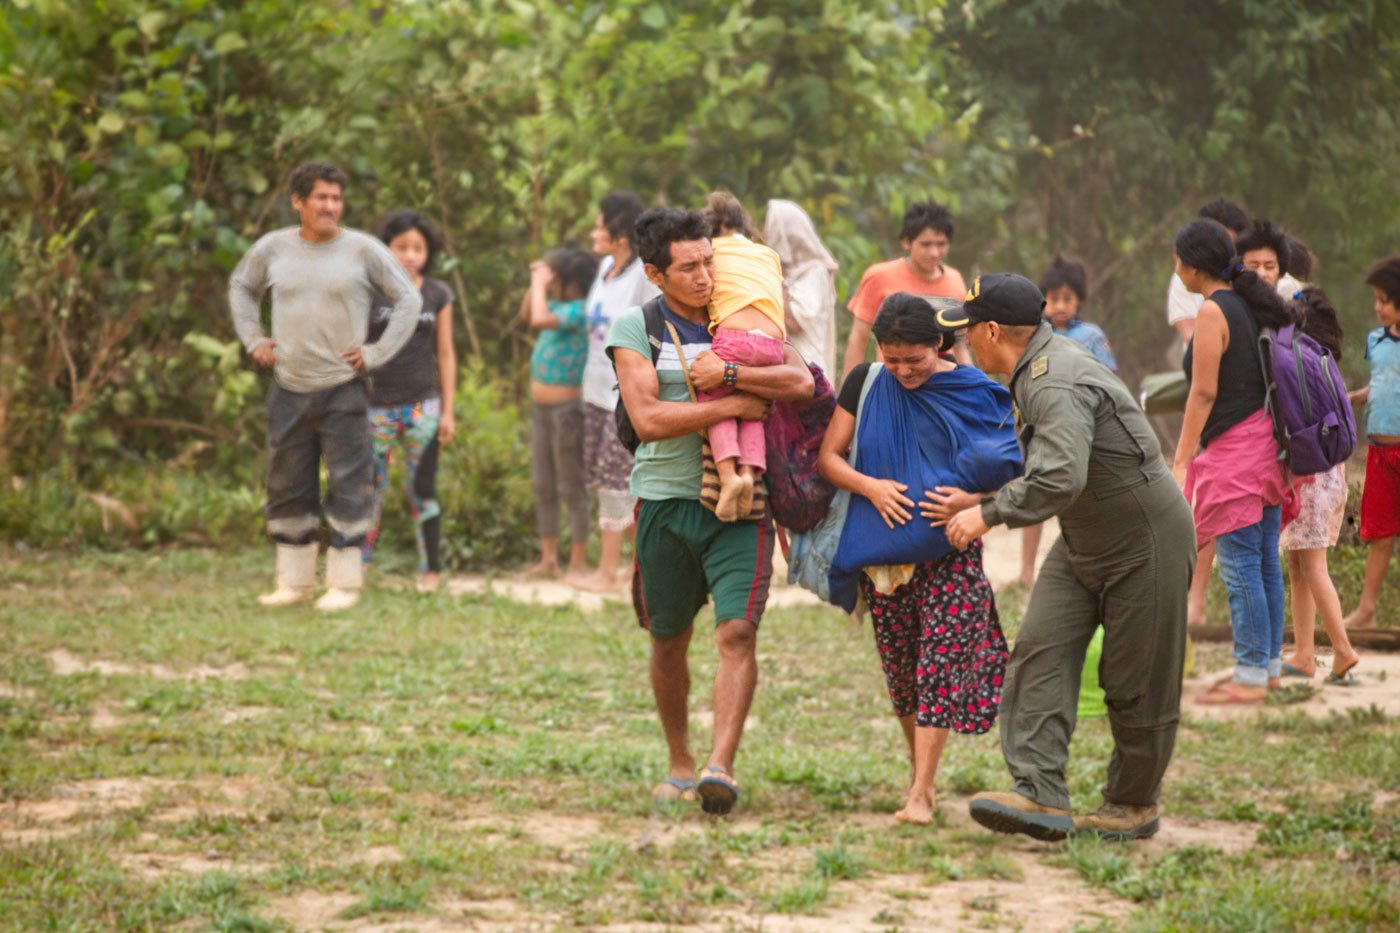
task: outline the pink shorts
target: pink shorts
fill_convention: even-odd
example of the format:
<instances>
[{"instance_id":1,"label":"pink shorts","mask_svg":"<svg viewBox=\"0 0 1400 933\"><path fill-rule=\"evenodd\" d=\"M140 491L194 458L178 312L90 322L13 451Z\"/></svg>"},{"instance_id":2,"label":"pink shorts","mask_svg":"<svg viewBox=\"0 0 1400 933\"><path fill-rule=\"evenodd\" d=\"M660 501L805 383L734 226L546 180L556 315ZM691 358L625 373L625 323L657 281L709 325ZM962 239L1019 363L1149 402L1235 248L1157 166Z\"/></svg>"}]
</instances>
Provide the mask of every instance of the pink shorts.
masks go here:
<instances>
[{"instance_id":1,"label":"pink shorts","mask_svg":"<svg viewBox=\"0 0 1400 933\"><path fill-rule=\"evenodd\" d=\"M715 462L736 458L740 464L749 466L761 471L766 469L764 426L762 421L741 421L729 419L710 426L708 436ZM734 330L721 329L716 331L713 338L712 349L722 360L742 366L772 366L782 364L784 357L784 342L765 334ZM716 389L698 393L699 400L706 401L726 397L734 390L726 385Z\"/></svg>"}]
</instances>

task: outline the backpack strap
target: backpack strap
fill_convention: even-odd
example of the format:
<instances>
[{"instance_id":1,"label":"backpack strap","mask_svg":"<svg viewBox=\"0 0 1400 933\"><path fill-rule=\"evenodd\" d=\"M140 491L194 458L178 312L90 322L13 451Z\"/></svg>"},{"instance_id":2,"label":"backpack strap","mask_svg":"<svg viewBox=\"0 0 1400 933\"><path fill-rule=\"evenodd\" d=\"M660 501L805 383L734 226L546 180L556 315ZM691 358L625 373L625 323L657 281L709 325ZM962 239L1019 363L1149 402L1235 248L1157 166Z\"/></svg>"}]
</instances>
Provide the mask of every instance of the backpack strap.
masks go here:
<instances>
[{"instance_id":1,"label":"backpack strap","mask_svg":"<svg viewBox=\"0 0 1400 933\"><path fill-rule=\"evenodd\" d=\"M641 305L646 335L650 349L652 363L654 367L659 359L665 336L665 322L660 295ZM613 361L615 371L614 348L610 346L604 350L610 361Z\"/></svg>"},{"instance_id":2,"label":"backpack strap","mask_svg":"<svg viewBox=\"0 0 1400 933\"><path fill-rule=\"evenodd\" d=\"M680 337L673 324L663 321L664 327L668 331L675 346L690 397L692 402L697 401L697 394L690 376L689 368ZM659 347L655 352L659 359Z\"/></svg>"}]
</instances>

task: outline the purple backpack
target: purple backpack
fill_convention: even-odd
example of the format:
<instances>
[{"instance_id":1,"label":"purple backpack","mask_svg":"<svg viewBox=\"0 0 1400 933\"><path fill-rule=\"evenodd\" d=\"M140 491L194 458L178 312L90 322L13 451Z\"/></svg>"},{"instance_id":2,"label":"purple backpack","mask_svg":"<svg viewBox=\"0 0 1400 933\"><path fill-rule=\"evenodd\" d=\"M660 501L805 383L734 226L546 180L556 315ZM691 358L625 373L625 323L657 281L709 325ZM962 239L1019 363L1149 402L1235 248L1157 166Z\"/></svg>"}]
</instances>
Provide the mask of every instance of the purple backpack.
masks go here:
<instances>
[{"instance_id":1,"label":"purple backpack","mask_svg":"<svg viewBox=\"0 0 1400 933\"><path fill-rule=\"evenodd\" d=\"M1266 387L1266 399L1280 451L1280 457L1295 476L1324 472L1349 457L1356 444L1355 421L1342 377L1330 351L1291 324L1278 329L1261 328L1259 347Z\"/></svg>"},{"instance_id":2,"label":"purple backpack","mask_svg":"<svg viewBox=\"0 0 1400 933\"><path fill-rule=\"evenodd\" d=\"M765 424L766 477L769 504L775 521L792 532L810 532L828 511L836 489L818 473L816 466L821 444L836 405L836 397L831 384L819 366L808 362L815 383L813 397L801 401L775 403Z\"/></svg>"}]
</instances>

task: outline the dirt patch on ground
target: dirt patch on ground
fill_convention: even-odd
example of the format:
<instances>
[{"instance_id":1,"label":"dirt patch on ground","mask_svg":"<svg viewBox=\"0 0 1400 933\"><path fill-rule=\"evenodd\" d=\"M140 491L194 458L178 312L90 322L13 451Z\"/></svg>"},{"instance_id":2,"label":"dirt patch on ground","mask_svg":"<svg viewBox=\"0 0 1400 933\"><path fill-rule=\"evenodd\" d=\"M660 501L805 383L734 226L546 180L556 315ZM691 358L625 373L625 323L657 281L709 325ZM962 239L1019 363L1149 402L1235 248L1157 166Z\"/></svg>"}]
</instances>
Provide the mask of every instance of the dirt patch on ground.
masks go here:
<instances>
[{"instance_id":1,"label":"dirt patch on ground","mask_svg":"<svg viewBox=\"0 0 1400 933\"><path fill-rule=\"evenodd\" d=\"M1160 832L1150 840L1133 844L1134 849L1160 856L1172 851L1195 845L1216 849L1227 855L1235 855L1255 847L1260 826L1256 823L1176 819L1167 814L1162 819Z\"/></svg>"},{"instance_id":2,"label":"dirt patch on ground","mask_svg":"<svg viewBox=\"0 0 1400 933\"><path fill-rule=\"evenodd\" d=\"M33 697L34 691L28 688L19 687L6 681L0 681L0 698L7 699L27 699Z\"/></svg>"},{"instance_id":3,"label":"dirt patch on ground","mask_svg":"<svg viewBox=\"0 0 1400 933\"><path fill-rule=\"evenodd\" d=\"M273 712L272 708L259 706L239 706L225 711L220 718L221 725L229 725L258 718Z\"/></svg>"},{"instance_id":4,"label":"dirt patch on ground","mask_svg":"<svg viewBox=\"0 0 1400 933\"><path fill-rule=\"evenodd\" d=\"M89 722L90 727L96 731L109 731L125 727L133 722L132 718L123 714L121 705L107 699L97 699L93 705L93 709Z\"/></svg>"},{"instance_id":5,"label":"dirt patch on ground","mask_svg":"<svg viewBox=\"0 0 1400 933\"><path fill-rule=\"evenodd\" d=\"M80 819L91 816L106 816L114 812L139 808L154 794L172 785L174 782L148 778L110 778L73 783L56 787L52 797L40 800L18 800L9 802L0 808L0 842L22 845L70 835L81 830Z\"/></svg>"},{"instance_id":6,"label":"dirt patch on ground","mask_svg":"<svg viewBox=\"0 0 1400 933\"><path fill-rule=\"evenodd\" d=\"M360 899L350 893L326 893L308 890L290 896L273 899L266 912L269 916L285 923L296 931L311 931L324 929L338 923L341 914ZM334 928L346 929L343 925Z\"/></svg>"},{"instance_id":7,"label":"dirt patch on ground","mask_svg":"<svg viewBox=\"0 0 1400 933\"><path fill-rule=\"evenodd\" d=\"M1365 653L1354 672L1359 684L1349 687L1329 685L1324 682L1331 665L1331 656L1319 656L1318 675L1310 680L1284 678L1283 685L1310 684L1316 689L1311 696L1296 702L1278 705L1260 704L1209 706L1199 704L1195 701L1214 683L1230 674L1229 660L1218 662L1185 681L1183 687L1182 712L1185 719L1218 720L1248 719L1256 716L1281 717L1299 713L1318 719L1326 719L1335 714L1345 714L1350 710L1368 710L1373 706L1390 716L1400 716L1400 655Z\"/></svg>"},{"instance_id":8,"label":"dirt patch on ground","mask_svg":"<svg viewBox=\"0 0 1400 933\"><path fill-rule=\"evenodd\" d=\"M56 649L46 655L57 676L69 676L88 673L96 673L106 676L144 676L160 680L183 681L201 681L210 679L241 680L248 678L252 673L246 666L238 662L225 667L214 667L202 665L181 671L177 671L160 664L132 664L101 660L85 660L64 649Z\"/></svg>"},{"instance_id":9,"label":"dirt patch on ground","mask_svg":"<svg viewBox=\"0 0 1400 933\"><path fill-rule=\"evenodd\" d=\"M135 876L147 881L157 882L174 875L202 875L214 871L242 874L257 874L271 869L270 864L257 862L237 862L190 853L171 854L155 853L124 853L116 859Z\"/></svg>"}]
</instances>

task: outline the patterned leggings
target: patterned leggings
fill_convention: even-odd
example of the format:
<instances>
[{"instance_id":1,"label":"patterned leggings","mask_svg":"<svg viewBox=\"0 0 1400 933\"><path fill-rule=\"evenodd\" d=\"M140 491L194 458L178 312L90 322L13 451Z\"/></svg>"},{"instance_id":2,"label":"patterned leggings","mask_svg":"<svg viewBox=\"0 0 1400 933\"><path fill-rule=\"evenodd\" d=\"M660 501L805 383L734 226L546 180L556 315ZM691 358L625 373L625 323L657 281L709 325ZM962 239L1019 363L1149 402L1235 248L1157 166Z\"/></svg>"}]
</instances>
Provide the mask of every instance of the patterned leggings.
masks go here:
<instances>
[{"instance_id":1,"label":"patterned leggings","mask_svg":"<svg viewBox=\"0 0 1400 933\"><path fill-rule=\"evenodd\" d=\"M989 731L997 717L1009 653L996 610L992 589L982 570L982 545L979 540L963 553L955 551L938 560L917 566L913 579L890 594L878 594L867 575L861 574L861 587L870 611L887 687L897 717L915 715L919 727L949 728L958 733L980 734Z\"/></svg>"},{"instance_id":2,"label":"patterned leggings","mask_svg":"<svg viewBox=\"0 0 1400 933\"><path fill-rule=\"evenodd\" d=\"M383 503L387 490L391 455L395 445L401 445L405 454L406 484L415 525L421 573L440 572L439 548L441 525L441 510L436 497L436 475L439 448L437 434L441 413L441 400L427 399L408 406L369 407L374 461L373 529L366 535L362 549L363 561L368 564L378 537Z\"/></svg>"}]
</instances>

